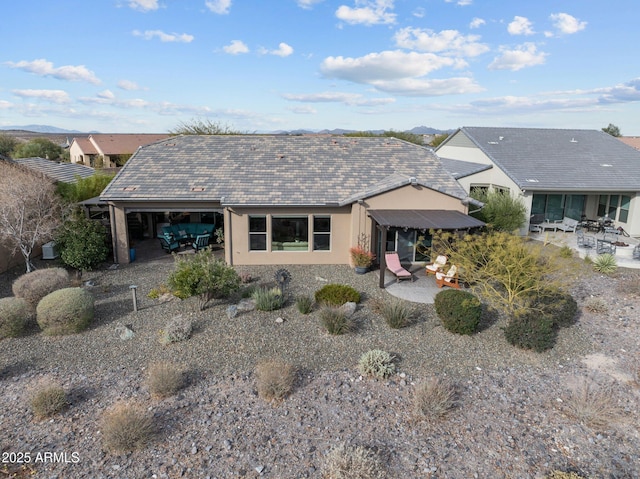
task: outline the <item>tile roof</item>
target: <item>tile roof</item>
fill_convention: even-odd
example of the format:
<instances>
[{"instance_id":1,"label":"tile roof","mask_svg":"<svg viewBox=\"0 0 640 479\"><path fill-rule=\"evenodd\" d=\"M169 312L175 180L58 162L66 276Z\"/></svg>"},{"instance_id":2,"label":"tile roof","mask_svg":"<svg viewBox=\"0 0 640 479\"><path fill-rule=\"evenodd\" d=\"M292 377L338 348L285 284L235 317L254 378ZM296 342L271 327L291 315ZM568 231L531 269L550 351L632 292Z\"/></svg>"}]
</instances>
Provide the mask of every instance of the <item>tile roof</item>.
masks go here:
<instances>
[{"instance_id":1,"label":"tile roof","mask_svg":"<svg viewBox=\"0 0 640 479\"><path fill-rule=\"evenodd\" d=\"M511 128L495 127L462 127L461 131L471 140L523 189L538 190L593 191L601 190L626 191L640 191L640 152L620 141L616 138L599 130Z\"/></svg>"},{"instance_id":2,"label":"tile roof","mask_svg":"<svg viewBox=\"0 0 640 479\"><path fill-rule=\"evenodd\" d=\"M633 137L618 137L618 141L619 140L628 145L638 150L640 150L640 137L635 136Z\"/></svg>"},{"instance_id":3,"label":"tile roof","mask_svg":"<svg viewBox=\"0 0 640 479\"><path fill-rule=\"evenodd\" d=\"M97 154L98 152L94 145L93 144L88 138L73 138L76 143L81 149L84 154Z\"/></svg>"},{"instance_id":4,"label":"tile roof","mask_svg":"<svg viewBox=\"0 0 640 479\"><path fill-rule=\"evenodd\" d=\"M94 168L78 164L72 163L58 162L38 157L33 157L29 158L21 158L13 160L19 164L41 173L57 182L72 183L76 182L76 177L86 178L92 176L95 172Z\"/></svg>"},{"instance_id":5,"label":"tile roof","mask_svg":"<svg viewBox=\"0 0 640 479\"><path fill-rule=\"evenodd\" d=\"M89 135L102 151L105 155L128 154L133 154L139 147L169 138L169 134L93 134Z\"/></svg>"},{"instance_id":6,"label":"tile roof","mask_svg":"<svg viewBox=\"0 0 640 479\"><path fill-rule=\"evenodd\" d=\"M218 136L178 136L143 147L131 158L101 195L102 200L162 201L220 201L224 205L341 205L407 184L413 176L418 184L461 199L466 197L465 191L444 168L430 149L392 138L351 138L345 137L256 135Z\"/></svg>"},{"instance_id":7,"label":"tile roof","mask_svg":"<svg viewBox=\"0 0 640 479\"><path fill-rule=\"evenodd\" d=\"M463 178L476 173L487 170L492 168L493 166L489 164L482 164L459 160L440 157L440 159L444 167L457 179Z\"/></svg>"}]
</instances>

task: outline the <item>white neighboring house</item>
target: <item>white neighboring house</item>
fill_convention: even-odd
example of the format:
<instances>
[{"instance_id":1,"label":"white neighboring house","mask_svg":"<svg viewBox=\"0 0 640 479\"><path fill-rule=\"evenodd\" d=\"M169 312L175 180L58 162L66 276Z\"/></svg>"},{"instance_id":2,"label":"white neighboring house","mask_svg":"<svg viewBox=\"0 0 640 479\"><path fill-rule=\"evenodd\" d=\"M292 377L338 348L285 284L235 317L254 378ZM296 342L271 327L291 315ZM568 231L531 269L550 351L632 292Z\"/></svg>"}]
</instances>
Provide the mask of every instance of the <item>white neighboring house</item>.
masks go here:
<instances>
[{"instance_id":1,"label":"white neighboring house","mask_svg":"<svg viewBox=\"0 0 640 479\"><path fill-rule=\"evenodd\" d=\"M599 130L514 128L494 127L462 127L448 137L436 150L444 165L468 192L475 188L493 188L507 191L524 199L529 215L538 214L551 221L567 218L596 220L606 215L632 236L640 238L640 151ZM528 223L522 231L528 231Z\"/></svg>"}]
</instances>

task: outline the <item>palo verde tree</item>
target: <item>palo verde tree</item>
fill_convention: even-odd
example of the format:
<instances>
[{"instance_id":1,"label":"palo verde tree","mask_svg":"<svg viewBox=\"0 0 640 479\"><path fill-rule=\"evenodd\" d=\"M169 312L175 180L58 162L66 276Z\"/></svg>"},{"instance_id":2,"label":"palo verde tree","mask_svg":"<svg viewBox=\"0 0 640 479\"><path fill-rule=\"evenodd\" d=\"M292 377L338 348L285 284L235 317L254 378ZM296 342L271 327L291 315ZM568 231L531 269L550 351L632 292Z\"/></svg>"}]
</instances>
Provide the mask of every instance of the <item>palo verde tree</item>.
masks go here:
<instances>
[{"instance_id":1,"label":"palo verde tree","mask_svg":"<svg viewBox=\"0 0 640 479\"><path fill-rule=\"evenodd\" d=\"M230 126L226 125L206 119L207 120L199 119L194 119L189 122L180 122L176 128L169 130L169 134L174 135L236 135L243 134L242 132L232 129Z\"/></svg>"},{"instance_id":2,"label":"palo verde tree","mask_svg":"<svg viewBox=\"0 0 640 479\"><path fill-rule=\"evenodd\" d=\"M18 145L15 149L12 156L14 158L24 158L39 157L53 160L57 160L63 158L63 148L50 140L46 138L36 138L25 143Z\"/></svg>"},{"instance_id":3,"label":"palo verde tree","mask_svg":"<svg viewBox=\"0 0 640 479\"><path fill-rule=\"evenodd\" d=\"M349 137L391 137L403 140L414 144L423 145L423 139L422 135L415 134L410 132L405 132L392 130L388 130L381 133L374 133L370 131L363 131L357 132L345 133L344 136Z\"/></svg>"},{"instance_id":4,"label":"palo verde tree","mask_svg":"<svg viewBox=\"0 0 640 479\"><path fill-rule=\"evenodd\" d=\"M504 232L491 232L460 237L450 233L434 232L433 247L440 254L447 254L450 264L456 264L463 280L473 285L475 291L491 306L511 317L531 309L533 297L538 300L559 286L558 274L564 267L564 262L550 256L542 245L537 245L518 236ZM571 278L563 276L565 285Z\"/></svg>"},{"instance_id":5,"label":"palo verde tree","mask_svg":"<svg viewBox=\"0 0 640 479\"><path fill-rule=\"evenodd\" d=\"M471 214L473 216L490 225L493 229L498 231L513 232L523 226L526 220L526 213L527 209L523 201L520 197L513 197L507 192L492 189L490 190L472 190L471 196L475 199L485 204L481 209Z\"/></svg>"},{"instance_id":6,"label":"palo verde tree","mask_svg":"<svg viewBox=\"0 0 640 479\"><path fill-rule=\"evenodd\" d=\"M57 194L53 182L45 176L23 167L13 162L0 160L0 240L5 242L11 249L13 254L19 250L24 257L27 273L35 269L31 261L31 255L34 248L52 239L55 231L62 221L61 202Z\"/></svg>"}]
</instances>

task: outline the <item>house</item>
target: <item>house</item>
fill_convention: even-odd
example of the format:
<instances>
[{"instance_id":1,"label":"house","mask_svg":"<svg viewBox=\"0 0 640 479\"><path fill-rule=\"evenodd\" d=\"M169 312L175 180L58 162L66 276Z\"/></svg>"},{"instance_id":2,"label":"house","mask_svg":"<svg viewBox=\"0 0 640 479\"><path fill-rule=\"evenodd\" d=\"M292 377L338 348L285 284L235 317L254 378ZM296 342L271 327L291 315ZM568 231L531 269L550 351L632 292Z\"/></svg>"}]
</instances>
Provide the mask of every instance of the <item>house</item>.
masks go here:
<instances>
[{"instance_id":1,"label":"house","mask_svg":"<svg viewBox=\"0 0 640 479\"><path fill-rule=\"evenodd\" d=\"M212 228L224 228L226 262L236 265L267 264L350 264L349 249L363 240L379 256L383 245L386 250L397 250L402 261L419 261L429 257L430 228L465 229L483 226L482 222L466 214L469 204L466 192L446 170L430 149L393 138L356 138L321 136L250 135L177 136L142 147L131 158L102 193L100 199L109 204L116 262L128 263L132 237L131 218L142 224L142 237L154 237L169 223L213 223Z\"/></svg>"},{"instance_id":2,"label":"house","mask_svg":"<svg viewBox=\"0 0 640 479\"><path fill-rule=\"evenodd\" d=\"M113 168L120 165L140 147L169 137L167 134L92 134L85 138L74 138L69 148L71 162L84 164L88 166L102 168Z\"/></svg>"},{"instance_id":3,"label":"house","mask_svg":"<svg viewBox=\"0 0 640 479\"><path fill-rule=\"evenodd\" d=\"M562 220L565 216L578 220L608 217L633 236L640 236L640 151L599 130L549 129L487 127L462 127L449 136L435 151L445 165L468 193L477 188L495 188L523 198L529 214L540 215L549 220ZM528 232L528 224L521 231Z\"/></svg>"},{"instance_id":4,"label":"house","mask_svg":"<svg viewBox=\"0 0 640 479\"><path fill-rule=\"evenodd\" d=\"M640 150L640 137L634 136L630 137L618 137L619 140L628 145L636 149L636 150Z\"/></svg>"}]
</instances>

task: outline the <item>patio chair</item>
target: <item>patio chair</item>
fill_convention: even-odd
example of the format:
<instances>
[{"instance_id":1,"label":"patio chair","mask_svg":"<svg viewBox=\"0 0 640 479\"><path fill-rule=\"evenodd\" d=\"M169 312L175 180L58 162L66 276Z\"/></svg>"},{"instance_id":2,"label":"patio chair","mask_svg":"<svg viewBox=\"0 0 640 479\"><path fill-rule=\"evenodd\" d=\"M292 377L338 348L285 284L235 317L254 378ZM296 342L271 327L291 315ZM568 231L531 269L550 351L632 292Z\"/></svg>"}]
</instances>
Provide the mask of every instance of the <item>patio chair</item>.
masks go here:
<instances>
[{"instance_id":1,"label":"patio chair","mask_svg":"<svg viewBox=\"0 0 640 479\"><path fill-rule=\"evenodd\" d=\"M178 250L180 246L179 242L175 241L171 238L168 240L163 236L159 236L158 238L160 241L162 249L163 249L168 253Z\"/></svg>"},{"instance_id":2,"label":"patio chair","mask_svg":"<svg viewBox=\"0 0 640 479\"><path fill-rule=\"evenodd\" d=\"M577 246L580 248L590 249L595 247L596 245L595 237L591 236L586 236L583 230L579 230L576 232L577 236L576 235Z\"/></svg>"},{"instance_id":3,"label":"patio chair","mask_svg":"<svg viewBox=\"0 0 640 479\"><path fill-rule=\"evenodd\" d=\"M616 245L608 241L597 239L597 243L596 252L598 255L603 254L610 254L615 255L616 251Z\"/></svg>"},{"instance_id":4,"label":"patio chair","mask_svg":"<svg viewBox=\"0 0 640 479\"><path fill-rule=\"evenodd\" d=\"M414 280L413 274L403 267L400 262L397 252L386 252L385 257L386 266L389 271L396 277L396 281L398 282L403 279L411 279L412 283Z\"/></svg>"},{"instance_id":5,"label":"patio chair","mask_svg":"<svg viewBox=\"0 0 640 479\"><path fill-rule=\"evenodd\" d=\"M448 286L453 288L460 289L457 269L456 265L452 265L449 269L446 274L443 272L436 272L436 284L440 289L444 286Z\"/></svg>"},{"instance_id":6,"label":"patio chair","mask_svg":"<svg viewBox=\"0 0 640 479\"><path fill-rule=\"evenodd\" d=\"M426 274L435 274L440 271L444 268L447 262L447 257L444 255L439 255L433 263L430 263L425 266L426 270Z\"/></svg>"},{"instance_id":7,"label":"patio chair","mask_svg":"<svg viewBox=\"0 0 640 479\"><path fill-rule=\"evenodd\" d=\"M210 238L209 234L201 234L203 235L198 235L195 240L192 244L192 246L196 251L197 252L205 248L209 245L209 238Z\"/></svg>"},{"instance_id":8,"label":"patio chair","mask_svg":"<svg viewBox=\"0 0 640 479\"><path fill-rule=\"evenodd\" d=\"M633 257L633 259L640 260L640 244L639 244L634 247L632 255Z\"/></svg>"}]
</instances>

